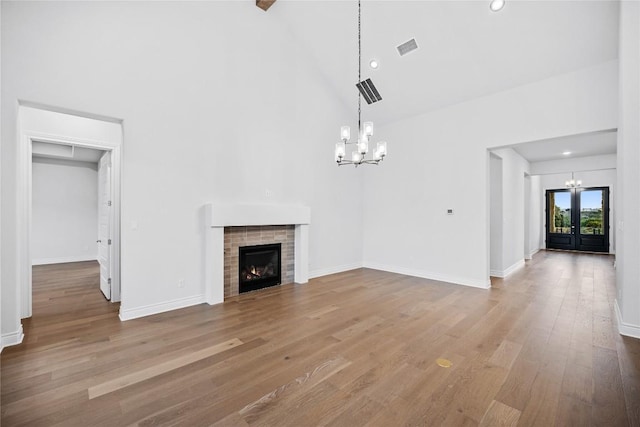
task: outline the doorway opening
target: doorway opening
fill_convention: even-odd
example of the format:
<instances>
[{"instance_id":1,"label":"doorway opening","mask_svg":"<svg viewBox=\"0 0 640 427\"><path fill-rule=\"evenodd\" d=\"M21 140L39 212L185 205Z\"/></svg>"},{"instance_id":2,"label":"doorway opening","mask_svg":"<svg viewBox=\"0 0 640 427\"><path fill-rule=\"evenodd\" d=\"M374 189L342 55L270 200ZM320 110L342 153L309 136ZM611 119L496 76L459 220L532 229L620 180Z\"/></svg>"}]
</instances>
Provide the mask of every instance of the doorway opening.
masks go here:
<instances>
[{"instance_id":1,"label":"doorway opening","mask_svg":"<svg viewBox=\"0 0 640 427\"><path fill-rule=\"evenodd\" d=\"M609 252L609 187L591 187L587 188L571 188L550 190L546 190L546 248L551 249L556 249L598 252Z\"/></svg>"},{"instance_id":2,"label":"doorway opening","mask_svg":"<svg viewBox=\"0 0 640 427\"><path fill-rule=\"evenodd\" d=\"M92 249L94 253L93 258L100 261L101 278L106 282L100 286L106 298L113 302L121 302L120 271L120 191L121 149L123 137L121 120L65 112L61 110L28 103L21 103L19 107L18 122L18 166L20 170L18 180L18 281L20 288L18 295L21 318L31 317L33 296L32 276L34 212L33 199L34 194L33 179L33 155L43 149L53 151L59 158L70 157L77 152L101 152L96 167L96 175L97 199L101 202L96 208L97 222ZM104 248L99 247L104 241Z\"/></svg>"},{"instance_id":3,"label":"doorway opening","mask_svg":"<svg viewBox=\"0 0 640 427\"><path fill-rule=\"evenodd\" d=\"M91 261L98 261L100 268L100 288L106 299L111 300L110 280L111 276L111 256L110 243L113 239L111 235L113 216L110 208L111 194L111 150L100 150L62 144L56 144L34 141L32 145L32 225L31 248L33 266L51 265Z\"/></svg>"}]
</instances>

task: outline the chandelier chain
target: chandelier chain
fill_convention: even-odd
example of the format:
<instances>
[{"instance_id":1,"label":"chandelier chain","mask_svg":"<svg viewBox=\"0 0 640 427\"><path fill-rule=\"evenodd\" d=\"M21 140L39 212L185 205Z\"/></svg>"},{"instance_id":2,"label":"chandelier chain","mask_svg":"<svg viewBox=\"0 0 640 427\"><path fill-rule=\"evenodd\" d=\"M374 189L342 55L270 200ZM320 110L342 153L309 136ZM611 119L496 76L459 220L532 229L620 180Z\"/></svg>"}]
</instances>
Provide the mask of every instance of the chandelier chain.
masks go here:
<instances>
[{"instance_id":1,"label":"chandelier chain","mask_svg":"<svg viewBox=\"0 0 640 427\"><path fill-rule=\"evenodd\" d=\"M358 78L357 82L361 82L361 1L359 0L358 3ZM358 91L358 132L360 132L361 126L361 95Z\"/></svg>"},{"instance_id":2,"label":"chandelier chain","mask_svg":"<svg viewBox=\"0 0 640 427\"><path fill-rule=\"evenodd\" d=\"M369 95L375 94L377 98L376 101L381 99L370 79L365 82L361 81L362 75L362 57L361 0L358 0L358 21L357 25L358 61L358 81L356 85L358 89L358 120L357 137L354 142L350 142L351 136L351 130L349 126L342 126L340 130L341 142L337 143L335 147L335 159L338 165L353 165L356 167L363 164L368 164L377 165L384 159L387 154L387 143L384 141L377 142L375 150L370 158L365 157L369 150L370 139L373 135L373 122L361 122L362 104L361 100L364 97L370 104ZM351 159L345 159L347 144L354 144L355 148L351 155Z\"/></svg>"}]
</instances>

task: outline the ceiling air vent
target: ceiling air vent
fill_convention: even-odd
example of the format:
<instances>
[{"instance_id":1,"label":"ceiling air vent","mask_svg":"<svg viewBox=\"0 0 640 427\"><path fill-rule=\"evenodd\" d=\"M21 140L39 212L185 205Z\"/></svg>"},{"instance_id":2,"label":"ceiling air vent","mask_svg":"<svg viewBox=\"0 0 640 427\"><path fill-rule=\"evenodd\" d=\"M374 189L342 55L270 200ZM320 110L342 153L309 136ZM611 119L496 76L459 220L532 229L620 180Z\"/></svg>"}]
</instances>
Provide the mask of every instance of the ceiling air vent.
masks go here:
<instances>
[{"instance_id":1,"label":"ceiling air vent","mask_svg":"<svg viewBox=\"0 0 640 427\"><path fill-rule=\"evenodd\" d=\"M398 46L397 47L398 53L399 51L400 56L403 56L414 50L416 50L418 47L416 40L414 38Z\"/></svg>"},{"instance_id":2,"label":"ceiling air vent","mask_svg":"<svg viewBox=\"0 0 640 427\"><path fill-rule=\"evenodd\" d=\"M382 100L382 98L378 91L371 80L372 79L366 79L356 84L357 87L361 94L364 98L366 100L367 104L371 104L378 101Z\"/></svg>"}]
</instances>

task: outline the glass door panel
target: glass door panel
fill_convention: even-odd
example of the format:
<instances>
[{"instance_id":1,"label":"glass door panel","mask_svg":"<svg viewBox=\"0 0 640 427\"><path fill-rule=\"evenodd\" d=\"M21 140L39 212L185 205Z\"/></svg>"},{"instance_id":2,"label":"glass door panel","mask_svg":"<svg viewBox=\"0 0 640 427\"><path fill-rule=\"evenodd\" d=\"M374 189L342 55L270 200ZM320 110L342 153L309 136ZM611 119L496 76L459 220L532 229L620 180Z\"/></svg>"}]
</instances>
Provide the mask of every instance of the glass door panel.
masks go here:
<instances>
[{"instance_id":1,"label":"glass door panel","mask_svg":"<svg viewBox=\"0 0 640 427\"><path fill-rule=\"evenodd\" d=\"M589 234L604 235L604 223L603 200L603 190L587 190L580 192L580 228L581 234Z\"/></svg>"},{"instance_id":2,"label":"glass door panel","mask_svg":"<svg viewBox=\"0 0 640 427\"><path fill-rule=\"evenodd\" d=\"M574 193L569 189L561 190L547 190L546 194L547 230L547 248L571 250L575 248L574 221Z\"/></svg>"},{"instance_id":3,"label":"glass door panel","mask_svg":"<svg viewBox=\"0 0 640 427\"><path fill-rule=\"evenodd\" d=\"M572 202L571 193L566 191L558 191L556 192L550 192L550 198L551 196L549 215L549 222L551 226L550 232L562 234L571 234Z\"/></svg>"}]
</instances>

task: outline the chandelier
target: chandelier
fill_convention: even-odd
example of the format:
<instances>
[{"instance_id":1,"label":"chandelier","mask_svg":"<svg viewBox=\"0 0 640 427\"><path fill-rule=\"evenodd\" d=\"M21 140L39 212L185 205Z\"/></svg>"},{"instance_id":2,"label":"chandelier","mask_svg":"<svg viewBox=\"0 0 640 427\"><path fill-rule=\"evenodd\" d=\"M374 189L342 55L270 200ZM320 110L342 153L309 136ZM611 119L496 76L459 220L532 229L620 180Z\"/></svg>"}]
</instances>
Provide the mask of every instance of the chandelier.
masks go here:
<instances>
[{"instance_id":1,"label":"chandelier","mask_svg":"<svg viewBox=\"0 0 640 427\"><path fill-rule=\"evenodd\" d=\"M571 176L571 180L569 180L565 182L565 186L568 188L573 188L580 187L582 184L581 180L577 180L577 182L574 178L574 173L572 172Z\"/></svg>"},{"instance_id":2,"label":"chandelier","mask_svg":"<svg viewBox=\"0 0 640 427\"><path fill-rule=\"evenodd\" d=\"M387 143L383 141L377 143L376 148L373 152L370 158L366 158L369 151L369 142L373 134L373 122L369 122L361 123L361 100L363 96L369 105L382 99L370 78L361 82L361 2L358 0L358 82L356 86L358 89L358 132L357 141L350 141L351 137L351 130L349 126L342 126L340 131L341 141L335 145L335 160L339 166L343 165L352 164L356 167L362 164L377 164L384 159L387 153ZM354 149L351 154L351 160L345 159L347 145L355 145Z\"/></svg>"}]
</instances>

